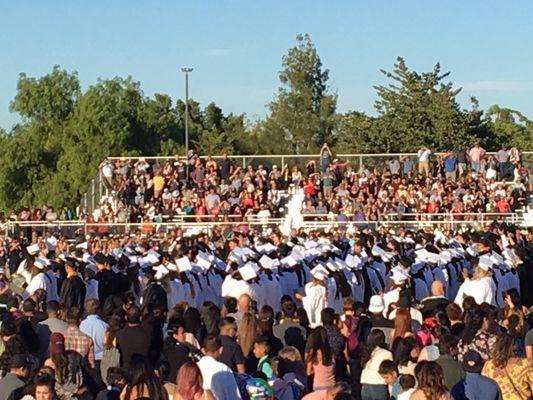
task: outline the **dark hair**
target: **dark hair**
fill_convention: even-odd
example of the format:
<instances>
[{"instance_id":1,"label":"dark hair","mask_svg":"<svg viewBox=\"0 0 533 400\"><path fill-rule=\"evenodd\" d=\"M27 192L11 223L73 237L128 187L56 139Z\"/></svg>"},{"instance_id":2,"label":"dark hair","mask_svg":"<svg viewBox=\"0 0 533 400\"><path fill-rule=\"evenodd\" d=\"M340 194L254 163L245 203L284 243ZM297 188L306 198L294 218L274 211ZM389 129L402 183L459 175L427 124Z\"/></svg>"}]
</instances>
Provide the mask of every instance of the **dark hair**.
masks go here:
<instances>
[{"instance_id":1,"label":"dark hair","mask_svg":"<svg viewBox=\"0 0 533 400\"><path fill-rule=\"evenodd\" d=\"M442 367L435 362L430 361L425 363L420 370L417 376L418 383L418 387L428 399L439 399L448 392L444 381L444 375Z\"/></svg>"},{"instance_id":2,"label":"dark hair","mask_svg":"<svg viewBox=\"0 0 533 400\"><path fill-rule=\"evenodd\" d=\"M399 382L400 386L403 390L407 390L415 387L416 383L415 377L413 375L407 374L401 374L399 378Z\"/></svg>"},{"instance_id":3,"label":"dark hair","mask_svg":"<svg viewBox=\"0 0 533 400\"><path fill-rule=\"evenodd\" d=\"M394 361L390 360L386 360L382 361L379 367L378 373L381 374L389 374L394 372L398 373L398 369L397 365Z\"/></svg>"},{"instance_id":4,"label":"dark hair","mask_svg":"<svg viewBox=\"0 0 533 400\"><path fill-rule=\"evenodd\" d=\"M296 311L297 317L298 315L299 325L301 326L307 330L310 328L310 322L307 314L304 308L298 308Z\"/></svg>"},{"instance_id":5,"label":"dark hair","mask_svg":"<svg viewBox=\"0 0 533 400\"><path fill-rule=\"evenodd\" d=\"M254 340L254 344L256 344L264 347L265 349L265 353L268 353L270 349L268 337L260 336Z\"/></svg>"},{"instance_id":6,"label":"dark hair","mask_svg":"<svg viewBox=\"0 0 533 400\"><path fill-rule=\"evenodd\" d=\"M222 347L221 342L218 336L209 336L204 340L204 344L203 347L205 352L211 354L216 352Z\"/></svg>"},{"instance_id":7,"label":"dark hair","mask_svg":"<svg viewBox=\"0 0 533 400\"><path fill-rule=\"evenodd\" d=\"M126 310L126 314L125 318L127 323L133 324L137 324L140 322L141 316L141 310L138 306L134 305L132 305Z\"/></svg>"},{"instance_id":8,"label":"dark hair","mask_svg":"<svg viewBox=\"0 0 533 400\"><path fill-rule=\"evenodd\" d=\"M512 334L505 333L498 336L492 352L491 357L496 367L501 369L505 369L510 358L514 356L515 354L514 350L515 346L515 339Z\"/></svg>"},{"instance_id":9,"label":"dark hair","mask_svg":"<svg viewBox=\"0 0 533 400\"><path fill-rule=\"evenodd\" d=\"M193 307L189 307L184 313L183 318L185 324L185 328L186 332L190 333L196 336L200 330L201 326L201 316L199 310Z\"/></svg>"},{"instance_id":10,"label":"dark hair","mask_svg":"<svg viewBox=\"0 0 533 400\"><path fill-rule=\"evenodd\" d=\"M449 303L446 307L446 313L447 317L451 320L461 320L462 318L462 311L458 304L451 302L453 303Z\"/></svg>"},{"instance_id":11,"label":"dark hair","mask_svg":"<svg viewBox=\"0 0 533 400\"><path fill-rule=\"evenodd\" d=\"M105 340L104 344L104 348L109 349L113 347L113 343L115 338L118 331L123 328L124 324L124 320L121 316L117 314L113 314L108 318L106 322L108 323L107 334L108 335L104 336Z\"/></svg>"},{"instance_id":12,"label":"dark hair","mask_svg":"<svg viewBox=\"0 0 533 400\"><path fill-rule=\"evenodd\" d=\"M335 318L335 310L332 308L327 307L329 308L324 308L321 312L321 317L322 325L325 326L331 326L334 324Z\"/></svg>"},{"instance_id":13,"label":"dark hair","mask_svg":"<svg viewBox=\"0 0 533 400\"><path fill-rule=\"evenodd\" d=\"M31 298L27 299L23 302L22 307L23 312L33 312L36 310L37 306L36 302L32 299Z\"/></svg>"},{"instance_id":14,"label":"dark hair","mask_svg":"<svg viewBox=\"0 0 533 400\"><path fill-rule=\"evenodd\" d=\"M375 348L380 347L386 349L387 347L385 340L385 335L383 331L378 329L373 329L367 337L367 341L363 344L361 352L361 366L364 368L366 364L370 359L371 355Z\"/></svg>"},{"instance_id":15,"label":"dark hair","mask_svg":"<svg viewBox=\"0 0 533 400\"><path fill-rule=\"evenodd\" d=\"M232 325L236 326L236 322L235 318L231 317L226 317L221 320L219 325L220 331L227 326Z\"/></svg>"},{"instance_id":16,"label":"dark hair","mask_svg":"<svg viewBox=\"0 0 533 400\"><path fill-rule=\"evenodd\" d=\"M268 334L272 331L274 320L274 313L273 308L265 304L261 309L258 314L258 320L259 334L262 335Z\"/></svg>"},{"instance_id":17,"label":"dark hair","mask_svg":"<svg viewBox=\"0 0 533 400\"><path fill-rule=\"evenodd\" d=\"M107 371L107 374L106 379L108 384L117 385L119 381L124 380L125 376L124 372L121 368L117 367L109 367Z\"/></svg>"},{"instance_id":18,"label":"dark hair","mask_svg":"<svg viewBox=\"0 0 533 400\"><path fill-rule=\"evenodd\" d=\"M237 310L237 299L233 297L229 297L225 299L224 304L226 310L228 314L231 313L235 313Z\"/></svg>"},{"instance_id":19,"label":"dark hair","mask_svg":"<svg viewBox=\"0 0 533 400\"><path fill-rule=\"evenodd\" d=\"M203 304L200 311L202 321L205 327L207 335L218 335L219 331L220 315L220 309L212 302L208 301Z\"/></svg>"},{"instance_id":20,"label":"dark hair","mask_svg":"<svg viewBox=\"0 0 533 400\"><path fill-rule=\"evenodd\" d=\"M446 355L451 353L451 349L453 349L457 347L459 342L459 340L456 336L448 334L444 334L440 339L438 345L438 347L440 355Z\"/></svg>"},{"instance_id":21,"label":"dark hair","mask_svg":"<svg viewBox=\"0 0 533 400\"><path fill-rule=\"evenodd\" d=\"M462 333L461 339L463 346L471 343L475 336L482 327L485 316L485 314L480 307L473 307L468 313L467 317L465 321L465 327Z\"/></svg>"},{"instance_id":22,"label":"dark hair","mask_svg":"<svg viewBox=\"0 0 533 400\"><path fill-rule=\"evenodd\" d=\"M307 349L306 362L310 362L313 364L318 364L318 353L320 350L322 357L321 363L326 366L332 365L333 361L333 356L331 348L327 337L327 333L324 327L318 327L313 330L308 338L307 345Z\"/></svg>"},{"instance_id":23,"label":"dark hair","mask_svg":"<svg viewBox=\"0 0 533 400\"><path fill-rule=\"evenodd\" d=\"M296 306L295 302L291 299L286 299L288 300L283 301L281 305L281 309L284 317L287 318L293 318L293 317L296 312Z\"/></svg>"},{"instance_id":24,"label":"dark hair","mask_svg":"<svg viewBox=\"0 0 533 400\"><path fill-rule=\"evenodd\" d=\"M41 373L43 374L37 374L34 379L33 382L33 395L35 395L36 388L39 386L47 386L51 393L55 393L55 381L54 377L46 373Z\"/></svg>"},{"instance_id":25,"label":"dark hair","mask_svg":"<svg viewBox=\"0 0 533 400\"><path fill-rule=\"evenodd\" d=\"M164 389L159 379L155 374L154 368L152 368L147 358L140 355L134 355L131 359L128 370L128 384L125 390L125 398L130 399L132 389L136 387L142 387L148 389L148 397L151 399L161 399L166 398Z\"/></svg>"},{"instance_id":26,"label":"dark hair","mask_svg":"<svg viewBox=\"0 0 533 400\"><path fill-rule=\"evenodd\" d=\"M58 313L60 309L60 305L58 301L54 300L52 300L48 302L46 308L47 311L50 312Z\"/></svg>"},{"instance_id":27,"label":"dark hair","mask_svg":"<svg viewBox=\"0 0 533 400\"><path fill-rule=\"evenodd\" d=\"M406 338L397 338L393 344L392 348L393 350L393 358L397 365L402 366L406 366L411 360L411 352L415 347L419 346L418 342L413 337L408 337Z\"/></svg>"}]
</instances>

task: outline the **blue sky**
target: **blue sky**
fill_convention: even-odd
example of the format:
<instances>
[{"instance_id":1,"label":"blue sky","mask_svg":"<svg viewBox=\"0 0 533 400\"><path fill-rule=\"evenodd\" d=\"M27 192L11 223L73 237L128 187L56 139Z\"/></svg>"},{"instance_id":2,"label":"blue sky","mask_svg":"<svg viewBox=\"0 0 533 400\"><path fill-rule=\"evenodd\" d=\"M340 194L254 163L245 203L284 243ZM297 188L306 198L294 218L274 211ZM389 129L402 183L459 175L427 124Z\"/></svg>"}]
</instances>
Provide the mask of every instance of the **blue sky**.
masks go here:
<instances>
[{"instance_id":1,"label":"blue sky","mask_svg":"<svg viewBox=\"0 0 533 400\"><path fill-rule=\"evenodd\" d=\"M190 95L203 104L213 100L227 112L245 112L251 120L266 115L265 106L273 97L279 85L278 76L283 54L294 44L296 33L310 33L325 67L330 69L330 84L339 94L339 111L360 110L371 113L376 96L372 86L385 82L379 68L390 69L397 55L404 57L410 67L420 71L430 69L438 60L444 69L452 71L451 80L464 88L460 99L465 108L471 95L477 96L483 108L496 104L520 110L533 119L533 2L476 0L439 2L431 1L301 1L297 0L273 1L193 1L18 1L0 0L0 127L8 129L19 119L7 109L15 93L18 74L24 72L31 76L40 76L50 71L55 63L68 70L77 70L84 89L99 77L130 76L139 81L146 95L160 92L183 97L184 85L180 67L186 65L195 68L190 80Z\"/></svg>"}]
</instances>

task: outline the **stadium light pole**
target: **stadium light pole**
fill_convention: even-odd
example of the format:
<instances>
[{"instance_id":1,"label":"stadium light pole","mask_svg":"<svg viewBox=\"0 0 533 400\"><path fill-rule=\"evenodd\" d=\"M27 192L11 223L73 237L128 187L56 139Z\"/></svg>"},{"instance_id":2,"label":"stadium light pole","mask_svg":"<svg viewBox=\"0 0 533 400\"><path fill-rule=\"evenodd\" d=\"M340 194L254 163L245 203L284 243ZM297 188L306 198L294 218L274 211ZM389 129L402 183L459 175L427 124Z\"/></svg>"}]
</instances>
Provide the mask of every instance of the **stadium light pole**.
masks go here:
<instances>
[{"instance_id":1,"label":"stadium light pole","mask_svg":"<svg viewBox=\"0 0 533 400\"><path fill-rule=\"evenodd\" d=\"M186 166L186 181L190 180L189 179L189 169L188 154L189 147L188 124L188 79L189 73L193 72L193 68L184 67L180 69L185 75L185 134Z\"/></svg>"}]
</instances>

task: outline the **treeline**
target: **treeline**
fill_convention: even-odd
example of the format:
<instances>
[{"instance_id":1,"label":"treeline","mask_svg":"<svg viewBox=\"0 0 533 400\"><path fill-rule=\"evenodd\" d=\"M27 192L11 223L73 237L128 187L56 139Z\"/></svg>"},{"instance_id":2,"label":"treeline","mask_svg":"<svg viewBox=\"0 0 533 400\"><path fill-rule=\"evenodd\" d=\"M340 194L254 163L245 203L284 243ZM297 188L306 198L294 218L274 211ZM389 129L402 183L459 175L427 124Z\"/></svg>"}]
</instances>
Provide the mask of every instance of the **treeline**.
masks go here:
<instances>
[{"instance_id":1,"label":"treeline","mask_svg":"<svg viewBox=\"0 0 533 400\"><path fill-rule=\"evenodd\" d=\"M355 111L337 113L337 93L328 85L329 71L323 67L316 49L308 35L297 35L295 46L283 57L279 78L281 85L268 107L268 114L263 120L249 122L244 114L226 114L213 102L203 107L197 101L189 100L189 128L191 144L202 154L252 154L317 153L324 140L335 150L344 153L412 152L424 143L435 151L454 149L480 141L488 150L497 150L502 145L514 145L525 151L532 145L533 123L517 111L493 106L484 112L479 108L477 100L472 98L470 109L462 109L456 98L461 89L454 87L438 64L430 71L420 73L409 69L403 59L397 58L392 71L382 71L391 82L386 86L377 86L376 117ZM21 73L18 83L17 93L9 108L21 116L21 122L9 131L0 130L0 210L24 206L75 206L96 172L100 162L108 155L172 155L184 153L184 101L165 94L144 95L138 82L129 77L98 81L83 92L77 73L66 71L57 66L48 74L37 79Z\"/></svg>"}]
</instances>

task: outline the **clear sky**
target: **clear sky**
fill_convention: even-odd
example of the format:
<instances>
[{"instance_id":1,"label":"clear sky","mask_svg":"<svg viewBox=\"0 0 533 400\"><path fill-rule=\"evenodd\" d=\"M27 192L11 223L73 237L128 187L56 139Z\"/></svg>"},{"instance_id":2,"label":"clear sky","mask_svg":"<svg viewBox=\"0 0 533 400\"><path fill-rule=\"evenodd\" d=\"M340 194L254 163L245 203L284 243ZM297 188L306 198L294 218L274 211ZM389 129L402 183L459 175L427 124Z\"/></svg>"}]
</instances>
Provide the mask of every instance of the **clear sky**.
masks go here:
<instances>
[{"instance_id":1,"label":"clear sky","mask_svg":"<svg viewBox=\"0 0 533 400\"><path fill-rule=\"evenodd\" d=\"M464 88L460 100L465 107L471 94L477 96L483 108L495 104L516 109L533 119L533 1L451 0L442 2L430 1L333 0L329 1L271 0L216 1L212 0L164 1L109 0L27 1L0 0L0 126L8 129L19 119L7 109L15 93L18 74L24 72L31 76L40 76L50 71L55 63L68 70L77 70L84 89L100 77L130 76L139 81L146 95L160 92L183 97L184 85L180 66L195 67L190 82L190 95L203 104L213 100L226 112L245 112L251 120L266 115L265 105L272 99L277 88L282 55L294 44L296 33L310 33L325 67L330 69L331 85L339 94L339 111L358 110L372 113L375 94L372 85L385 82L379 68L390 69L397 56L403 56L410 67L420 71L430 69L438 60L444 69L452 71L451 80Z\"/></svg>"}]
</instances>

